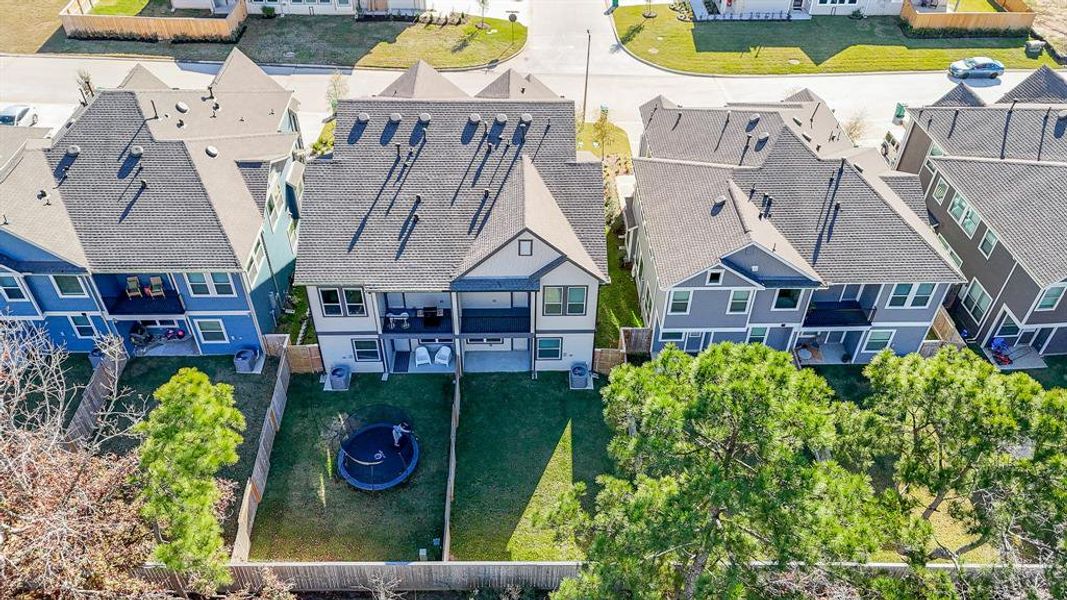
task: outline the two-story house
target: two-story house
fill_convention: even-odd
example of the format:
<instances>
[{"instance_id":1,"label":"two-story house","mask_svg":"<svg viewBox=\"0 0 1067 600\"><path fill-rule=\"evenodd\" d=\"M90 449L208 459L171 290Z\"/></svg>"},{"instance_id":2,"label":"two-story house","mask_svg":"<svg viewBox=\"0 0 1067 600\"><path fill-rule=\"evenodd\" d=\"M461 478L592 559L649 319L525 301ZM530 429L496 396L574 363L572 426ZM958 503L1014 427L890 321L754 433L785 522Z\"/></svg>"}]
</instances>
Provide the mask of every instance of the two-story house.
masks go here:
<instances>
[{"instance_id":1,"label":"two-story house","mask_svg":"<svg viewBox=\"0 0 1067 600\"><path fill-rule=\"evenodd\" d=\"M172 89L141 66L135 67L117 89L99 91L52 137L3 143L0 192L0 318L37 324L72 351L90 351L97 336L105 333L123 336L133 354L229 354L244 348L262 349L262 333L271 331L282 308L295 264L297 206L303 165L294 159L301 145L292 93L280 87L242 53L234 50L206 90Z\"/></svg>"},{"instance_id":2,"label":"two-story house","mask_svg":"<svg viewBox=\"0 0 1067 600\"><path fill-rule=\"evenodd\" d=\"M922 199L916 176L890 173L875 151L855 149L823 101L806 89L779 103L729 105L723 108L682 108L660 97L641 108L645 127L640 158L635 159L636 190L627 207L627 251L633 261L643 316L653 329L653 353L672 343L691 353L718 342L760 342L795 354L802 364L866 362L886 347L900 354L918 350L949 287L962 279L911 206Z\"/></svg>"},{"instance_id":3,"label":"two-story house","mask_svg":"<svg viewBox=\"0 0 1067 600\"><path fill-rule=\"evenodd\" d=\"M977 343L991 356L994 341L1011 362L1004 367L1043 367L1040 355L1067 354L1067 238L1067 77L1043 66L997 101L987 105L962 82L933 105L908 109L909 122L896 168L919 176L926 197L923 209L939 239L965 275L966 283L957 290L951 312L964 336Z\"/></svg>"},{"instance_id":4,"label":"two-story house","mask_svg":"<svg viewBox=\"0 0 1067 600\"><path fill-rule=\"evenodd\" d=\"M334 156L307 164L296 282L306 286L325 368L344 364L361 373L567 370L576 362L591 363L599 286L607 282L601 164L592 156L575 153L574 102L562 99L536 79L509 71L472 97L421 61L375 97L343 100L338 104Z\"/></svg>"}]
</instances>

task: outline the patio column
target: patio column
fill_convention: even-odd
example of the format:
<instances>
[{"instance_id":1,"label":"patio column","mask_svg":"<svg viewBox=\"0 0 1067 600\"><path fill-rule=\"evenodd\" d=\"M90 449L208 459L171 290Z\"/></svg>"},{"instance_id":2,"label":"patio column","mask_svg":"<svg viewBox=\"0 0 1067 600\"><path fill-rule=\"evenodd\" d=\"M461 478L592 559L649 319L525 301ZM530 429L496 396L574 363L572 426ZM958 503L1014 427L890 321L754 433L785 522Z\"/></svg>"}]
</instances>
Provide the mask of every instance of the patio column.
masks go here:
<instances>
[{"instance_id":1,"label":"patio column","mask_svg":"<svg viewBox=\"0 0 1067 600\"><path fill-rule=\"evenodd\" d=\"M537 353L536 321L538 312L537 307L537 301L538 295L536 291L528 293L528 301L530 312L530 333L532 334L528 344L530 353L531 375L532 379L537 379L536 359Z\"/></svg>"},{"instance_id":2,"label":"patio column","mask_svg":"<svg viewBox=\"0 0 1067 600\"><path fill-rule=\"evenodd\" d=\"M460 332L460 324L459 297L457 292L450 292L452 330L453 336L454 352L456 363L456 374L457 380L462 376L463 370L463 365L462 344L459 336Z\"/></svg>"}]
</instances>

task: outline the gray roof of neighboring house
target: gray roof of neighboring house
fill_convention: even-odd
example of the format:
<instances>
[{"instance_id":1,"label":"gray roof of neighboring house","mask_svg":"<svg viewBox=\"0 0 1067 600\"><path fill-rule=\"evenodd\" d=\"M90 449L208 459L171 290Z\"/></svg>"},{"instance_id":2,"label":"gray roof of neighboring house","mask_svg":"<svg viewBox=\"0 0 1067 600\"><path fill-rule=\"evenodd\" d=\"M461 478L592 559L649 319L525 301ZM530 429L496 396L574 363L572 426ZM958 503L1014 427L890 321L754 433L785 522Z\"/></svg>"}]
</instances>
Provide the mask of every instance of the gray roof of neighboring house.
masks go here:
<instances>
[{"instance_id":1,"label":"gray roof of neighboring house","mask_svg":"<svg viewBox=\"0 0 1067 600\"><path fill-rule=\"evenodd\" d=\"M932 103L930 106L941 107L977 107L987 105L966 83L960 82L953 88L939 99Z\"/></svg>"},{"instance_id":2,"label":"gray roof of neighboring house","mask_svg":"<svg viewBox=\"0 0 1067 600\"><path fill-rule=\"evenodd\" d=\"M603 226L602 173L600 163L576 159L573 102L565 100L521 100L471 98L432 99L377 97L341 101L338 106L334 157L310 162L307 167L300 236L306 240L297 261L296 279L302 283L363 285L373 289L448 290L454 280L521 231L529 230L569 255L571 261L605 279L607 271ZM529 127L519 127L523 114L531 118ZM394 112L402 117L399 123L389 121ZM423 113L430 116L429 124L419 122Z\"/></svg>"},{"instance_id":3,"label":"gray roof of neighboring house","mask_svg":"<svg viewBox=\"0 0 1067 600\"><path fill-rule=\"evenodd\" d=\"M129 72L123 80L117 87L123 89L134 91L145 90L166 90L171 88L142 65L137 63Z\"/></svg>"},{"instance_id":4,"label":"gray roof of neighboring house","mask_svg":"<svg viewBox=\"0 0 1067 600\"><path fill-rule=\"evenodd\" d=\"M896 171L890 171L879 175L880 179L889 186L912 211L929 224L930 218L925 199L925 190L918 175Z\"/></svg>"},{"instance_id":5,"label":"gray roof of neighboring house","mask_svg":"<svg viewBox=\"0 0 1067 600\"><path fill-rule=\"evenodd\" d=\"M1067 170L1067 164L1044 162L940 157L933 159L936 166L977 210L1016 259L1040 286L1044 287L1067 279Z\"/></svg>"},{"instance_id":6,"label":"gray roof of neighboring house","mask_svg":"<svg viewBox=\"0 0 1067 600\"><path fill-rule=\"evenodd\" d=\"M440 99L469 97L466 93L439 73L423 60L419 60L403 74L378 94L377 97L412 98L431 98Z\"/></svg>"},{"instance_id":7,"label":"gray roof of neighboring house","mask_svg":"<svg viewBox=\"0 0 1067 600\"><path fill-rule=\"evenodd\" d=\"M513 69L509 69L475 95L479 98L518 99L557 99L558 95L531 74L523 75Z\"/></svg>"},{"instance_id":8,"label":"gray roof of neighboring house","mask_svg":"<svg viewBox=\"0 0 1067 600\"><path fill-rule=\"evenodd\" d=\"M1067 78L1062 73L1058 73L1049 67L1044 65L1032 73L1015 87L1003 95L998 102L1006 104L1016 101L1028 103L1042 103L1067 104Z\"/></svg>"},{"instance_id":9,"label":"gray roof of neighboring house","mask_svg":"<svg viewBox=\"0 0 1067 600\"><path fill-rule=\"evenodd\" d=\"M997 105L981 107L923 107L907 109L915 123L925 130L946 155L1030 160L1067 161L1067 119L1058 116L1067 106L1021 104L1012 109L1009 105Z\"/></svg>"}]
</instances>

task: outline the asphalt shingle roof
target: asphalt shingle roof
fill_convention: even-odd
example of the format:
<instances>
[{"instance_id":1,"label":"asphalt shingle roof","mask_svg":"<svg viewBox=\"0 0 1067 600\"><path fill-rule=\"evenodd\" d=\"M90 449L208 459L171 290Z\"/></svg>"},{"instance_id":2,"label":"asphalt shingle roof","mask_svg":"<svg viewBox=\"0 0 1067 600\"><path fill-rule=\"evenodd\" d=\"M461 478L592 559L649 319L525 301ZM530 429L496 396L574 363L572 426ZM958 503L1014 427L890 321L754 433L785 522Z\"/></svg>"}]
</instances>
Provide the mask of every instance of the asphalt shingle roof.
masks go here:
<instances>
[{"instance_id":1,"label":"asphalt shingle roof","mask_svg":"<svg viewBox=\"0 0 1067 600\"><path fill-rule=\"evenodd\" d=\"M968 86L964 83L960 82L942 97L930 105L937 107L974 107L985 106L985 102Z\"/></svg>"},{"instance_id":2,"label":"asphalt shingle roof","mask_svg":"<svg viewBox=\"0 0 1067 600\"><path fill-rule=\"evenodd\" d=\"M958 108L946 107L929 107L908 109L915 121L947 155L956 156L1034 160L1067 161L1067 118L1058 118L1059 111L1065 107L1030 105L1019 105L1013 109L1002 104L983 107Z\"/></svg>"},{"instance_id":3,"label":"asphalt shingle roof","mask_svg":"<svg viewBox=\"0 0 1067 600\"><path fill-rule=\"evenodd\" d=\"M1042 103L1067 104L1067 77L1055 71L1049 67L1044 65L1032 73L1015 87L1006 93L998 102L1003 103L1010 103L1016 100L1029 103Z\"/></svg>"}]
</instances>

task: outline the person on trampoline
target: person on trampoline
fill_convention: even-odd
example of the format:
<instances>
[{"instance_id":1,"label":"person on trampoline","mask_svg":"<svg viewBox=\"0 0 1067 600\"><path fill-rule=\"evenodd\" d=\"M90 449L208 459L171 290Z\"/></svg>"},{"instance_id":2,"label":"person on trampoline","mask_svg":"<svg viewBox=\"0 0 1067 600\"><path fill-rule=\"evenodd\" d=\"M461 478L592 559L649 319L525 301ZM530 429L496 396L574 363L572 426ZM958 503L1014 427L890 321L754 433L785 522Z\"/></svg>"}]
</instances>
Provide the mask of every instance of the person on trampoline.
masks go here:
<instances>
[{"instance_id":1,"label":"person on trampoline","mask_svg":"<svg viewBox=\"0 0 1067 600\"><path fill-rule=\"evenodd\" d=\"M410 424L403 420L402 422L392 427L392 434L395 447L401 447L401 442L405 440L407 436L411 435L412 431Z\"/></svg>"}]
</instances>

